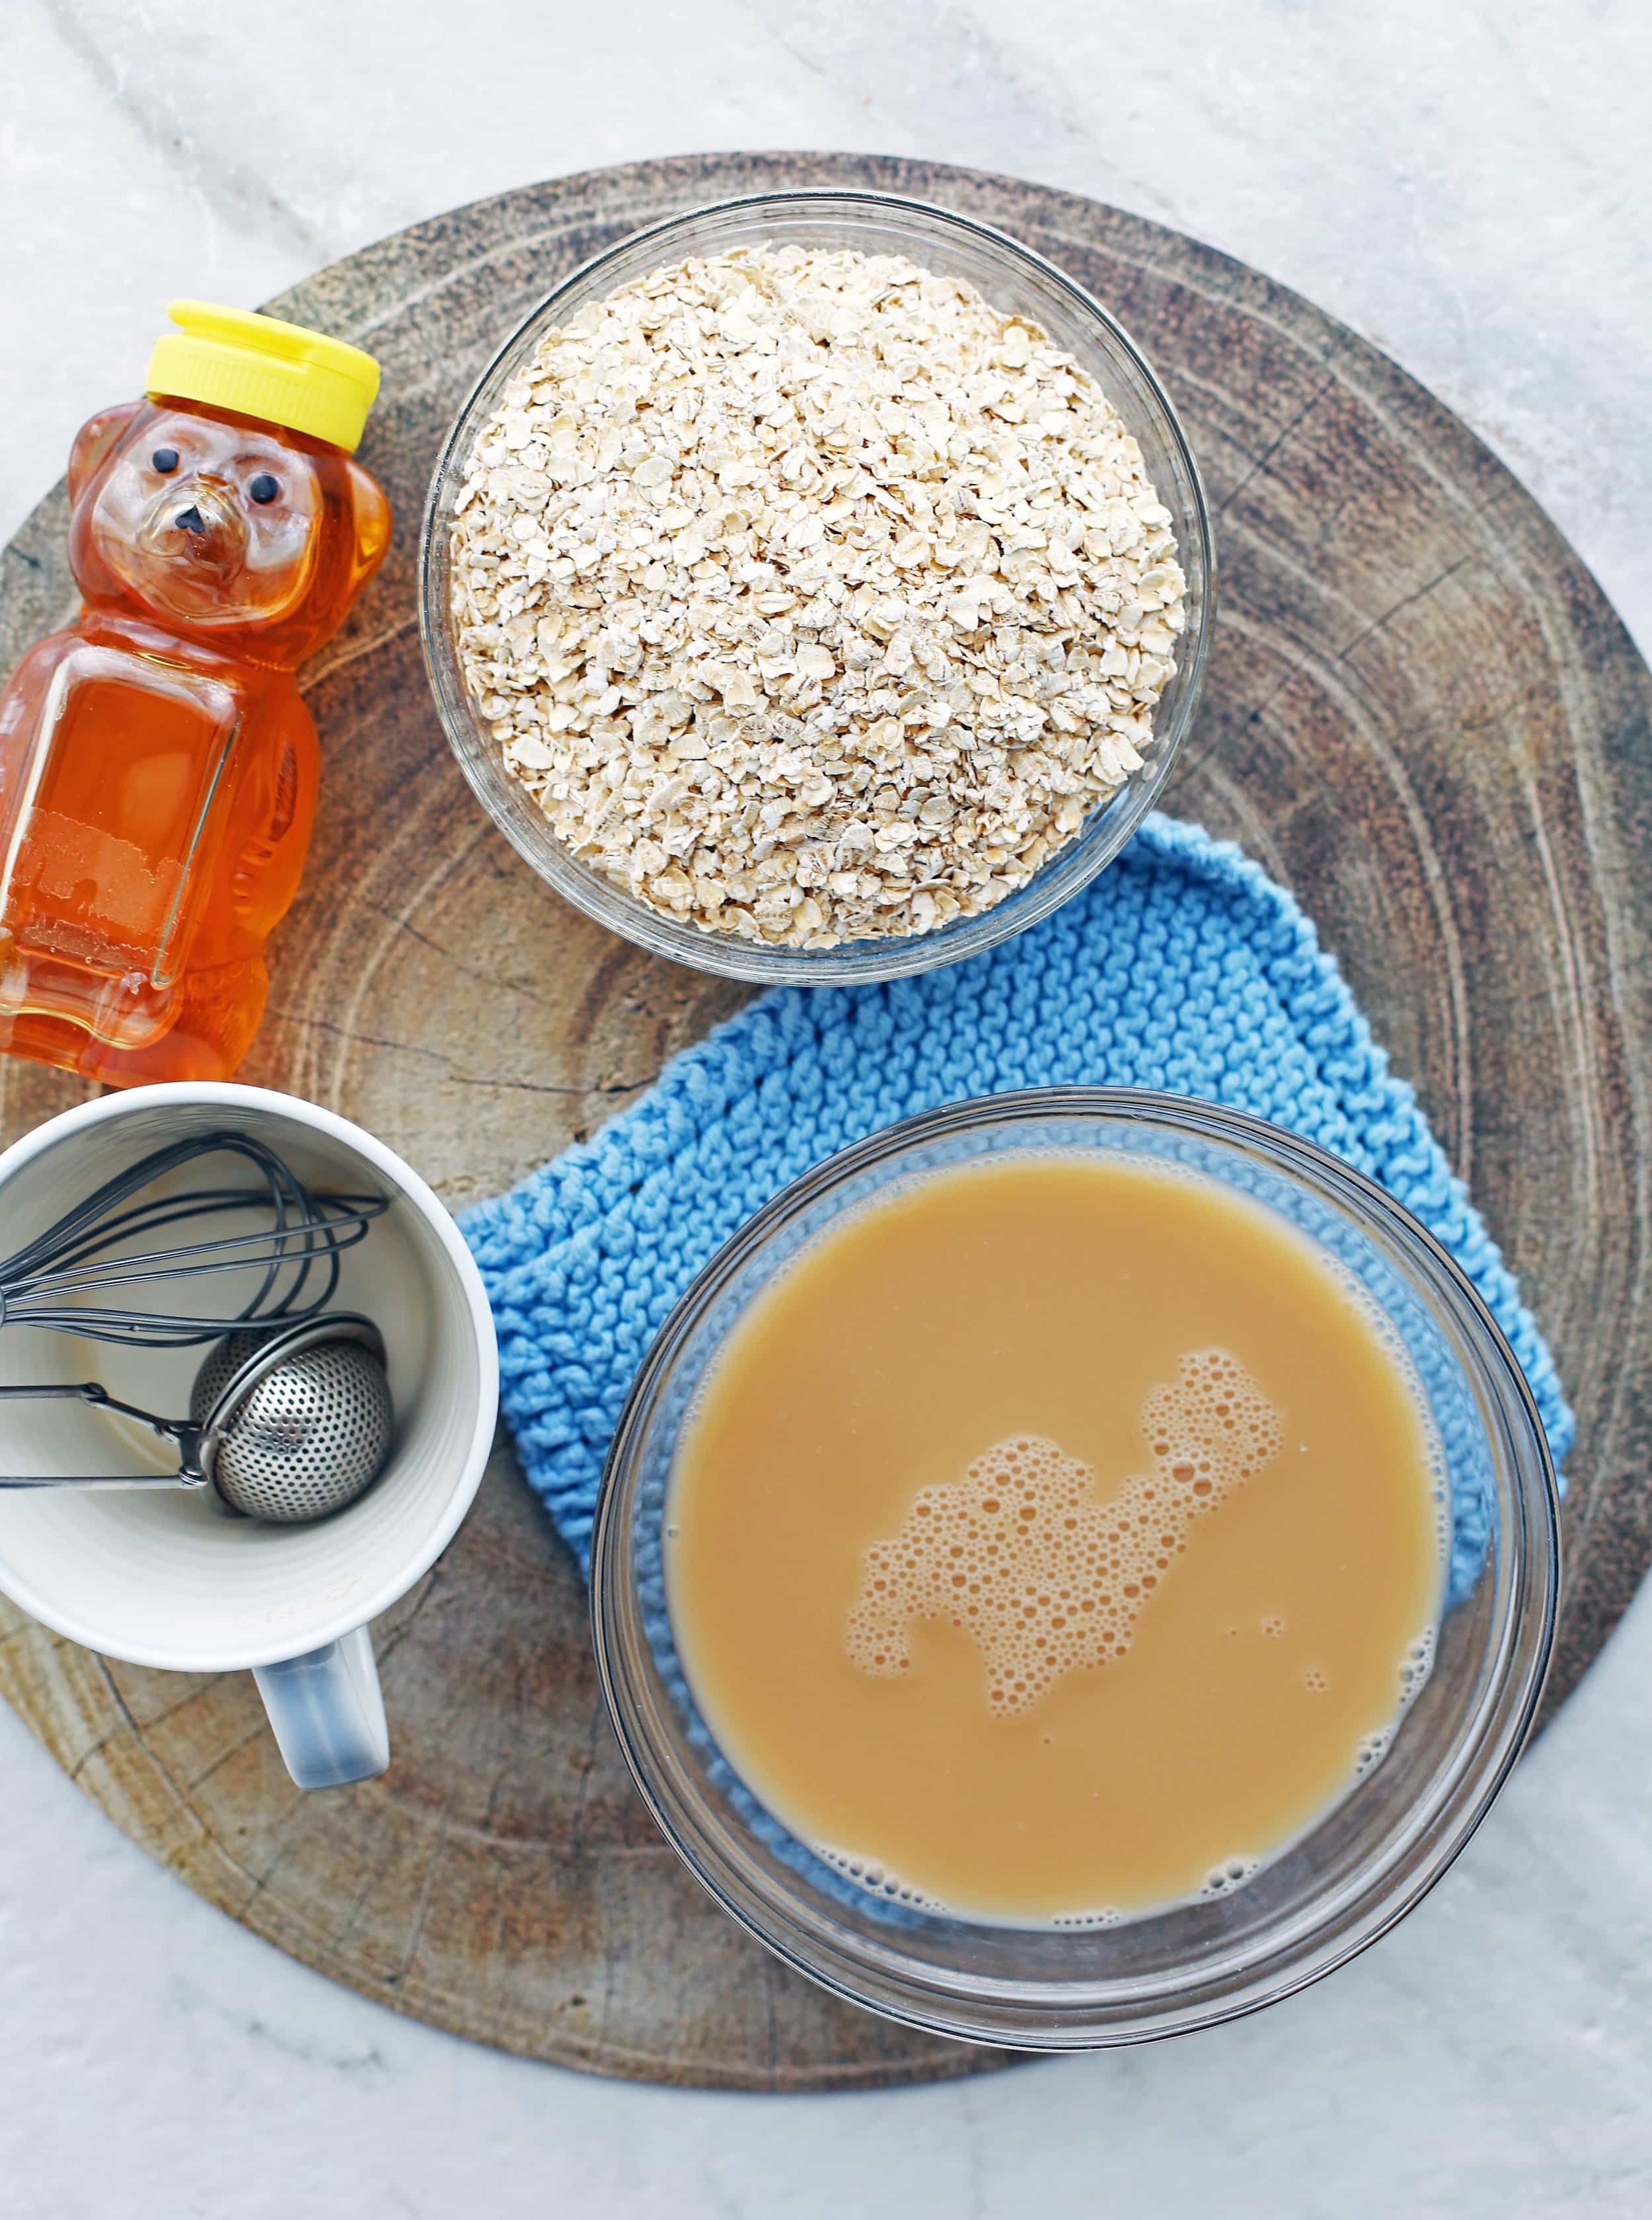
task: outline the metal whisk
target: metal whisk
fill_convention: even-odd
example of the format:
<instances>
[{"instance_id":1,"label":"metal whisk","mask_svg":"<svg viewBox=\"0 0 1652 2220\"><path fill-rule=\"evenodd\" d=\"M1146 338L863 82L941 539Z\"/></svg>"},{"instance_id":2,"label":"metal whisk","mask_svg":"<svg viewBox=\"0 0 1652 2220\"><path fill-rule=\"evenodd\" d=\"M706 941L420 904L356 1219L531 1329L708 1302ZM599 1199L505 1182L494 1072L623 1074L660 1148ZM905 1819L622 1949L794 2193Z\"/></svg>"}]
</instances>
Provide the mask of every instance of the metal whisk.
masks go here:
<instances>
[{"instance_id":1,"label":"metal whisk","mask_svg":"<svg viewBox=\"0 0 1652 2220\"><path fill-rule=\"evenodd\" d=\"M358 1242L390 1203L384 1195L316 1195L265 1144L242 1132L211 1130L158 1150L111 1180L11 1257L0 1258L0 1324L51 1328L101 1342L170 1350L199 1345L234 1331L267 1333L321 1313L338 1289L340 1255ZM102 1300L114 1290L229 1274L258 1275L243 1306L230 1313L128 1307ZM135 1201L133 1198L182 1168L213 1156L234 1156L252 1165L261 1177L257 1186L205 1187ZM247 1232L219 1232L174 1245L144 1246L174 1228L251 1212L267 1213L268 1223Z\"/></svg>"}]
</instances>

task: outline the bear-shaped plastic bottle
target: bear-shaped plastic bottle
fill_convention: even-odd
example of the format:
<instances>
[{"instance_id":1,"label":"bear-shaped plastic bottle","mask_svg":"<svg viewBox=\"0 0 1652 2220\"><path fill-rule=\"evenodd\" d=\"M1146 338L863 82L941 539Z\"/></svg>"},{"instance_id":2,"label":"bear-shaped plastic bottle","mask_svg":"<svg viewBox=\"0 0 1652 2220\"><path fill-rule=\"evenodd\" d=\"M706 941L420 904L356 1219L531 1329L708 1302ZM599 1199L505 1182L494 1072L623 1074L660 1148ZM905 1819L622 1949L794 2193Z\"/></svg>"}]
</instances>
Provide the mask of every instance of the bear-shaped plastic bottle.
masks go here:
<instances>
[{"instance_id":1,"label":"bear-shaped plastic bottle","mask_svg":"<svg viewBox=\"0 0 1652 2220\"><path fill-rule=\"evenodd\" d=\"M319 762L315 730L292 674L335 628L386 551L391 517L383 490L352 458L378 386L378 365L361 351L274 318L181 301L150 360L147 398L99 413L78 434L69 465L71 567L85 601L76 622L30 650L0 695L0 1047L113 1084L230 1076L253 1039L268 995L265 943L296 893L315 815Z\"/></svg>"}]
</instances>

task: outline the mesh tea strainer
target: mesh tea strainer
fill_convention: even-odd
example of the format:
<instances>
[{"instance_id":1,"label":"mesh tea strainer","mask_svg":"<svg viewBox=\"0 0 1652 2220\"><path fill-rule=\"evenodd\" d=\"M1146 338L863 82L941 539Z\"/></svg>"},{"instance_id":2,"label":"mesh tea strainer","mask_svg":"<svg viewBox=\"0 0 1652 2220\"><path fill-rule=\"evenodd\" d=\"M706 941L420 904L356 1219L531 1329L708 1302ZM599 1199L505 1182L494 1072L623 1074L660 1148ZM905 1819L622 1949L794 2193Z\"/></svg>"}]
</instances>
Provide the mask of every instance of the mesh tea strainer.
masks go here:
<instances>
[{"instance_id":1,"label":"mesh tea strainer","mask_svg":"<svg viewBox=\"0 0 1652 2220\"><path fill-rule=\"evenodd\" d=\"M0 1487L211 1487L233 1511L271 1524L301 1524L327 1517L357 1500L381 1472L391 1444L394 1423L383 1338L371 1320L354 1313L334 1313L297 1320L279 1331L246 1331L228 1336L215 1344L196 1376L189 1420L172 1421L119 1400L95 1382L0 1387L0 1397L73 1399L133 1418L178 1444L179 1469L171 1474L0 1477Z\"/></svg>"}]
</instances>

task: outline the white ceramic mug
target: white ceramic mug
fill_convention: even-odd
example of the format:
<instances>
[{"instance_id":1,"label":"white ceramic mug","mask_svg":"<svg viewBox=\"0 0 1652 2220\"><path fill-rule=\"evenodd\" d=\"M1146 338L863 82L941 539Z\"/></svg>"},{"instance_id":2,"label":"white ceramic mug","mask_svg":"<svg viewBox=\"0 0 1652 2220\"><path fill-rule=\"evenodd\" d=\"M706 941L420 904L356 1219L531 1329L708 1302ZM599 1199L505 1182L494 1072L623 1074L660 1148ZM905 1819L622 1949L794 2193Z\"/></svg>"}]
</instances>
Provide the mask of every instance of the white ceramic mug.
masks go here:
<instances>
[{"instance_id":1,"label":"white ceramic mug","mask_svg":"<svg viewBox=\"0 0 1652 2220\"><path fill-rule=\"evenodd\" d=\"M200 1673L253 1669L285 1763L301 1787L324 1787L374 1776L389 1764L389 1734L367 1625L419 1581L451 1539L475 1495L492 1443L497 1406L497 1344L481 1276L451 1217L419 1175L374 1137L334 1113L272 1091L204 1082L159 1085L87 1102L48 1122L0 1155L0 1258L11 1254L122 1169L195 1130L253 1133L316 1191L386 1193L391 1207L343 1257L336 1306L370 1316L384 1333L396 1431L389 1462L372 1487L342 1512L310 1525L275 1526L231 1515L209 1490L0 1489L0 1589L62 1635L128 1662ZM193 1375L208 1351L119 1348L15 1324L0 1327L0 1382L98 1381L113 1396L171 1419L187 1417ZM159 1469L167 1452L151 1431L76 1401L16 1400L0 1406L0 1472L36 1475ZM189 1282L190 1306L231 1317L248 1295L239 1273ZM225 1161L207 1159L195 1184L227 1185Z\"/></svg>"}]
</instances>

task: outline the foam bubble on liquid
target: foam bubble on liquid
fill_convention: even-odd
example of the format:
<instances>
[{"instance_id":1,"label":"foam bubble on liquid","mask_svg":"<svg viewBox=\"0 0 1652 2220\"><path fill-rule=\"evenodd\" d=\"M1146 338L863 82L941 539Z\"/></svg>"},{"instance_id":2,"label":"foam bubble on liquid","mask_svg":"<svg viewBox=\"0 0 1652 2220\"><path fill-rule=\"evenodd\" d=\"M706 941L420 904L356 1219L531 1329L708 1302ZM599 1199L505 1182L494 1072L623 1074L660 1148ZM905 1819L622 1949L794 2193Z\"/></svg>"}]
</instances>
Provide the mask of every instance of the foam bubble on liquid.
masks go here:
<instances>
[{"instance_id":1,"label":"foam bubble on liquid","mask_svg":"<svg viewBox=\"0 0 1652 2220\"><path fill-rule=\"evenodd\" d=\"M1409 1707L1430 1677L1434 1662L1437 1642L1436 1631L1431 1627L1420 1633L1408 1646L1400 1662L1401 1709Z\"/></svg>"},{"instance_id":2,"label":"foam bubble on liquid","mask_svg":"<svg viewBox=\"0 0 1652 2220\"><path fill-rule=\"evenodd\" d=\"M1194 1901L1214 1901L1231 1895L1244 1886L1262 1868L1262 1861L1254 1857L1236 1857L1223 1861L1212 1870L1195 1893Z\"/></svg>"},{"instance_id":3,"label":"foam bubble on liquid","mask_svg":"<svg viewBox=\"0 0 1652 2220\"><path fill-rule=\"evenodd\" d=\"M1356 1780L1363 1780L1379 1765L1391 1746L1393 1737L1393 1728L1391 1724L1363 1737L1357 1747L1355 1771Z\"/></svg>"},{"instance_id":4,"label":"foam bubble on liquid","mask_svg":"<svg viewBox=\"0 0 1652 2220\"><path fill-rule=\"evenodd\" d=\"M816 1855L861 1889L916 1910L944 1914L950 1909L944 1903L891 1874L876 1860L826 1846L814 1845Z\"/></svg>"},{"instance_id":5,"label":"foam bubble on liquid","mask_svg":"<svg viewBox=\"0 0 1652 2220\"><path fill-rule=\"evenodd\" d=\"M850 1659L869 1674L895 1678L911 1669L910 1627L916 1620L943 1619L972 1637L982 1657L988 1709L1001 1718L1023 1713L1069 1671L1107 1663L1128 1653L1138 1617L1185 1546L1191 1525L1275 1458L1282 1442L1280 1417L1250 1374L1226 1351L1213 1347L1181 1357L1176 1381L1155 1387L1144 1400L1141 1422L1150 1446L1150 1470L1130 1478L1111 1502L1094 1501L1094 1471L1044 1436L1016 1435L994 1446L971 1465L962 1481L922 1489L898 1533L869 1546L845 1631Z\"/></svg>"}]
</instances>

